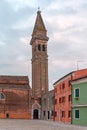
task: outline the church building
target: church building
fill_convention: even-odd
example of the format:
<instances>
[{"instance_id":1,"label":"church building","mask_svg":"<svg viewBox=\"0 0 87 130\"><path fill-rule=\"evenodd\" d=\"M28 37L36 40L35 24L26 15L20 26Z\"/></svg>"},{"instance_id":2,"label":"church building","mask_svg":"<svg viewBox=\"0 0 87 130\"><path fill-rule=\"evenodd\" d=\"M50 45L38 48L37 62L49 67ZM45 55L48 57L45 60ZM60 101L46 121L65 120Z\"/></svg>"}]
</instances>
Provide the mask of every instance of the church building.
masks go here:
<instances>
[{"instance_id":1,"label":"church building","mask_svg":"<svg viewBox=\"0 0 87 130\"><path fill-rule=\"evenodd\" d=\"M0 78L0 118L26 119L41 119L41 105L42 95L48 92L48 63L47 46L47 42L49 38L47 36L47 31L44 24L41 14L41 11L37 10L37 15L34 27L30 44L32 48L32 86L32 90L29 85L29 81L28 76L17 76L1 75Z\"/></svg>"},{"instance_id":2,"label":"church building","mask_svg":"<svg viewBox=\"0 0 87 130\"><path fill-rule=\"evenodd\" d=\"M10 76L2 75L4 76L0 76L0 118L11 118L16 119L14 118L19 119L30 119L31 117L31 113L30 109L31 109L30 103L31 97L31 89L30 89L28 76Z\"/></svg>"}]
</instances>

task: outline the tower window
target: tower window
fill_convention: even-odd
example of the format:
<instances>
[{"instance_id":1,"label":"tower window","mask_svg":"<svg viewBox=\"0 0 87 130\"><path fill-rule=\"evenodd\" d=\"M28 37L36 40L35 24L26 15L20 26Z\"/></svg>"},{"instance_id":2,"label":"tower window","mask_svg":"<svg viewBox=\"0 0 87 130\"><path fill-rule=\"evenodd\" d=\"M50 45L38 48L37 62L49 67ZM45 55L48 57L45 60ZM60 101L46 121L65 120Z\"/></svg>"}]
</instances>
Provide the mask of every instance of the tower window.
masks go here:
<instances>
[{"instance_id":1,"label":"tower window","mask_svg":"<svg viewBox=\"0 0 87 130\"><path fill-rule=\"evenodd\" d=\"M42 45L38 44L38 50L41 51L41 46Z\"/></svg>"},{"instance_id":2,"label":"tower window","mask_svg":"<svg viewBox=\"0 0 87 130\"><path fill-rule=\"evenodd\" d=\"M45 51L45 45L42 45L42 50Z\"/></svg>"}]
</instances>

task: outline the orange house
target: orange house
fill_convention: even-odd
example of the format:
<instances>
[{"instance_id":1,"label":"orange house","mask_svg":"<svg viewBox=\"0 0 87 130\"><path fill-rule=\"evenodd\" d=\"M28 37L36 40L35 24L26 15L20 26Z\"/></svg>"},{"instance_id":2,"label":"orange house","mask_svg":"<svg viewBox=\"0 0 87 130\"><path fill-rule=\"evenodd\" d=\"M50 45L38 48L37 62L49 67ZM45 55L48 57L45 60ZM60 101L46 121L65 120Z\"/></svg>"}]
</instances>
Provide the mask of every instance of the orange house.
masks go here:
<instances>
[{"instance_id":1,"label":"orange house","mask_svg":"<svg viewBox=\"0 0 87 130\"><path fill-rule=\"evenodd\" d=\"M72 105L71 98L71 86L70 81L74 79L81 78L79 77L87 76L87 69L84 69L80 70L74 71L66 75L58 80L53 84L54 86L55 102L55 115L54 119L55 121L59 121L69 123L71 123L71 103Z\"/></svg>"}]
</instances>

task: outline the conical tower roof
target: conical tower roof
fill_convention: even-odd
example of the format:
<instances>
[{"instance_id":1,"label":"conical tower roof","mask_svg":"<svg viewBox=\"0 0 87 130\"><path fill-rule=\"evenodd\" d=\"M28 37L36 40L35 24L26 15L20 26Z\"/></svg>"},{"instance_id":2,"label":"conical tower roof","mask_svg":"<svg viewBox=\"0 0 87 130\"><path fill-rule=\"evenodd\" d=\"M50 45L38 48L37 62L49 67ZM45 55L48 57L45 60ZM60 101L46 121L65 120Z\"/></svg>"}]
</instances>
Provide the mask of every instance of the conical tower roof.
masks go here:
<instances>
[{"instance_id":1,"label":"conical tower roof","mask_svg":"<svg viewBox=\"0 0 87 130\"><path fill-rule=\"evenodd\" d=\"M41 12L39 9L37 12L37 15L34 27L32 35L32 38L30 42L31 46L33 43L33 42L35 39L44 40L48 41L49 38L47 36L47 31L44 24L41 14Z\"/></svg>"},{"instance_id":2,"label":"conical tower roof","mask_svg":"<svg viewBox=\"0 0 87 130\"><path fill-rule=\"evenodd\" d=\"M39 30L41 32L42 31L46 32L46 29L41 15L41 11L37 11L37 15L35 24L34 28L33 33L32 35L36 34Z\"/></svg>"}]
</instances>

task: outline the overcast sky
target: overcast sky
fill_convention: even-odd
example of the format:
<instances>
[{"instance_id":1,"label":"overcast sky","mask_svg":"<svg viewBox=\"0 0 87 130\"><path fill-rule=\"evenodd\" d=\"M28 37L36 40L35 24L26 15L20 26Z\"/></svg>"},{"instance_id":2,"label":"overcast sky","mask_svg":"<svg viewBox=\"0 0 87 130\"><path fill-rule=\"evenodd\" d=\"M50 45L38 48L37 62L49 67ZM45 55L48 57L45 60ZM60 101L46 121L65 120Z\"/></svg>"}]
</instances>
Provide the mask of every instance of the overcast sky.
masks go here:
<instances>
[{"instance_id":1,"label":"overcast sky","mask_svg":"<svg viewBox=\"0 0 87 130\"><path fill-rule=\"evenodd\" d=\"M66 74L70 72L78 69L82 69L87 67L87 0L0 0L0 75L28 75L29 77L30 82L31 80L31 49L30 42L31 36L35 22L38 8L39 5L41 11L42 17L46 27L48 36L49 38L48 45L49 75L49 88L52 89L53 87L53 83L60 78Z\"/></svg>"}]
</instances>

